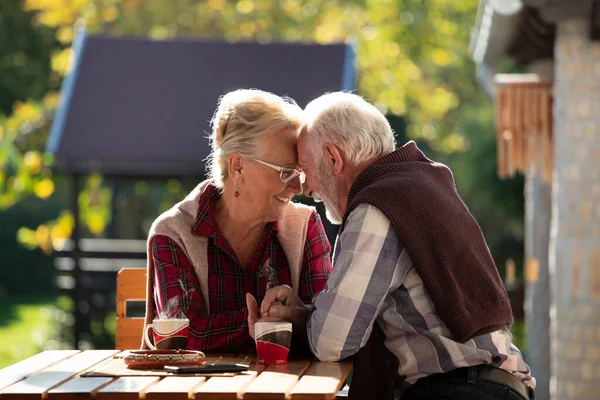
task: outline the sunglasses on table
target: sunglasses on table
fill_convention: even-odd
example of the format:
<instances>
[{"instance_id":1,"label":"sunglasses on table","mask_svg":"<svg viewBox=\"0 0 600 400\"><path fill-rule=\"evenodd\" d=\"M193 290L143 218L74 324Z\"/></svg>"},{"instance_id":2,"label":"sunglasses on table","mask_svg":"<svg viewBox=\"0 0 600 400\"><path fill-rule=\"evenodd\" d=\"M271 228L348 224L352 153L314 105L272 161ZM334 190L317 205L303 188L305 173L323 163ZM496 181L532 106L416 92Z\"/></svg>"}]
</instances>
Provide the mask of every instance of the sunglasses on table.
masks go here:
<instances>
[{"instance_id":1,"label":"sunglasses on table","mask_svg":"<svg viewBox=\"0 0 600 400\"><path fill-rule=\"evenodd\" d=\"M297 177L299 177L301 184L305 184L306 176L304 172L300 172L293 168L284 167L273 164L263 161L259 159L251 159L254 161L260 163L277 171L280 173L280 181L285 184L289 183L291 181Z\"/></svg>"}]
</instances>

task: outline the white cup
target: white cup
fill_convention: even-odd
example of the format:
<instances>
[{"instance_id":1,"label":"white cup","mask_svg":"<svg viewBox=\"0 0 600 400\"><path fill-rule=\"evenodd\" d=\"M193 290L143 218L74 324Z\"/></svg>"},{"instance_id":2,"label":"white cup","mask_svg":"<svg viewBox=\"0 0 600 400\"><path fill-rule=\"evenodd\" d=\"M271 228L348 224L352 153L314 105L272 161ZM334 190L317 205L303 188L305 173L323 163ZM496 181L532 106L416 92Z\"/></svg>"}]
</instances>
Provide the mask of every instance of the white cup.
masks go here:
<instances>
[{"instance_id":1,"label":"white cup","mask_svg":"<svg viewBox=\"0 0 600 400\"><path fill-rule=\"evenodd\" d=\"M146 326L144 332L144 339L147 346L153 350L182 349L186 349L189 335L189 319L154 319L152 323ZM154 345L150 340L148 334L151 327L153 332Z\"/></svg>"}]
</instances>

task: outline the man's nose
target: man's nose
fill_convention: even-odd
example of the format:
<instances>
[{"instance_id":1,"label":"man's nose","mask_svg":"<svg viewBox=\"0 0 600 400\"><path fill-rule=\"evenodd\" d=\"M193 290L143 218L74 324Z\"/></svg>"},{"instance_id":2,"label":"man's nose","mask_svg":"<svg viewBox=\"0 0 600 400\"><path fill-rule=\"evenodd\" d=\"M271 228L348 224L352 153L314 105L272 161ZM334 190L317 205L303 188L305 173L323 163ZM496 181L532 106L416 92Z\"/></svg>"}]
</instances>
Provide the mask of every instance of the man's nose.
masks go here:
<instances>
[{"instance_id":1,"label":"man's nose","mask_svg":"<svg viewBox=\"0 0 600 400\"><path fill-rule=\"evenodd\" d=\"M314 192L310 184L309 185L309 181L308 176L306 180L305 179L303 190L304 188L304 195L312 198L313 196L313 192Z\"/></svg>"}]
</instances>

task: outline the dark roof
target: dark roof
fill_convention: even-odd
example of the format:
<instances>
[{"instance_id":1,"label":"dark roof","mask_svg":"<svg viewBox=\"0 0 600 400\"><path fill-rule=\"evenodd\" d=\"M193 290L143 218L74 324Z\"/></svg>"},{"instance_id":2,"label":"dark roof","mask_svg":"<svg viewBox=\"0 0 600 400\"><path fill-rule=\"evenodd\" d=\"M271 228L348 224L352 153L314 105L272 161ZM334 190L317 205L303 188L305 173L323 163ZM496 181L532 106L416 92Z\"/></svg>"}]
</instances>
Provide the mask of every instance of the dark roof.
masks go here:
<instances>
[{"instance_id":1,"label":"dark roof","mask_svg":"<svg viewBox=\"0 0 600 400\"><path fill-rule=\"evenodd\" d=\"M92 171L122 175L202 175L209 150L207 135L210 130L209 122L215 110L218 98L231 90L242 88L257 88L294 98L302 108L312 99L328 91L353 90L355 81L353 47L347 44L322 45L293 43L234 43L185 40L155 41L144 39L97 37L79 34L74 45L75 62L73 71L64 79L61 95L61 102L53 123L48 148L55 156L58 173L84 173Z\"/></svg>"},{"instance_id":2,"label":"dark roof","mask_svg":"<svg viewBox=\"0 0 600 400\"><path fill-rule=\"evenodd\" d=\"M493 67L503 57L507 55L515 60L518 65L524 66L538 60L553 59L555 32L555 24L544 19L540 10L527 5L523 0L480 0L478 13L470 44L471 52L476 63L488 65ZM540 2L544 0L536 0Z\"/></svg>"},{"instance_id":3,"label":"dark roof","mask_svg":"<svg viewBox=\"0 0 600 400\"><path fill-rule=\"evenodd\" d=\"M527 6L537 9L544 20L551 23L556 23L570 19L583 18L589 18L591 14L593 0L523 0Z\"/></svg>"},{"instance_id":4,"label":"dark roof","mask_svg":"<svg viewBox=\"0 0 600 400\"><path fill-rule=\"evenodd\" d=\"M541 60L554 59L554 54L556 31L556 25L548 22L542 17L541 11L530 7L524 7L519 16L519 21L515 38L506 50L506 54L510 56L519 66L526 66L536 61Z\"/></svg>"}]
</instances>

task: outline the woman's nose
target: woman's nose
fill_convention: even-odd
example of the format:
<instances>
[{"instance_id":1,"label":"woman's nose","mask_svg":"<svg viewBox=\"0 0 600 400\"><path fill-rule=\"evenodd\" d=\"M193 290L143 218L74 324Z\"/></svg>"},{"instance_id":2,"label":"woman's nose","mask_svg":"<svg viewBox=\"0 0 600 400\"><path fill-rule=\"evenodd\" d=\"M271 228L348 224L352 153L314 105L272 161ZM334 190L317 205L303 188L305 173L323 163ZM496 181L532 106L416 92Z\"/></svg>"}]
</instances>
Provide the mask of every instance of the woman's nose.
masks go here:
<instances>
[{"instance_id":1,"label":"woman's nose","mask_svg":"<svg viewBox=\"0 0 600 400\"><path fill-rule=\"evenodd\" d=\"M301 181L299 176L297 176L289 182L288 186L291 191L297 195L302 194L303 190Z\"/></svg>"}]
</instances>

